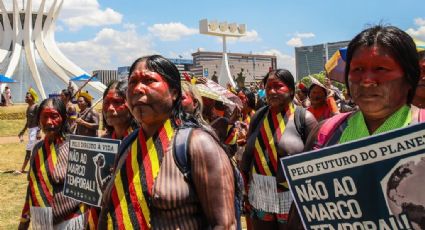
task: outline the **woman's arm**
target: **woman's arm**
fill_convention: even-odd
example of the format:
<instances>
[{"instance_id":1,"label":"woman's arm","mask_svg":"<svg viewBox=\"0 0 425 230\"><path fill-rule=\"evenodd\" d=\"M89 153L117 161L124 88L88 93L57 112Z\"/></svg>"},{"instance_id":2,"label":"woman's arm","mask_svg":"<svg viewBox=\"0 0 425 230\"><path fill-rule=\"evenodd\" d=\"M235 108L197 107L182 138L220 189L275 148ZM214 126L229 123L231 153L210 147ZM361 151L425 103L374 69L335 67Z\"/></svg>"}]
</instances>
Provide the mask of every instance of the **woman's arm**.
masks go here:
<instances>
[{"instance_id":1,"label":"woman's arm","mask_svg":"<svg viewBox=\"0 0 425 230\"><path fill-rule=\"evenodd\" d=\"M229 159L226 154L213 137L202 130L197 129L192 132L190 147L191 170L193 182L204 212L211 226L215 229L236 229L236 223L234 205L234 184L233 170Z\"/></svg>"}]
</instances>

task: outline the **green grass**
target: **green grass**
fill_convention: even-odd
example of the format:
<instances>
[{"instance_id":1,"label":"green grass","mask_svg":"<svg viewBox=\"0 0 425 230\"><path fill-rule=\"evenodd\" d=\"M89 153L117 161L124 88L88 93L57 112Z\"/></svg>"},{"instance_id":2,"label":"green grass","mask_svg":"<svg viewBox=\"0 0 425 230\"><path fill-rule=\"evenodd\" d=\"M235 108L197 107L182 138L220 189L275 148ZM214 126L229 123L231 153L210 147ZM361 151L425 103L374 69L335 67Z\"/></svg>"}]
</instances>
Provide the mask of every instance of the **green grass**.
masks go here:
<instances>
[{"instance_id":1,"label":"green grass","mask_svg":"<svg viewBox=\"0 0 425 230\"><path fill-rule=\"evenodd\" d=\"M17 175L10 173L0 173L0 229L17 229L19 223L21 211L22 210L26 193L27 182L27 178L25 174ZM0 144L0 153L2 157L0 157L0 171L2 172L20 169L25 155L25 143L15 143L11 144Z\"/></svg>"},{"instance_id":2,"label":"green grass","mask_svg":"<svg viewBox=\"0 0 425 230\"><path fill-rule=\"evenodd\" d=\"M20 131L21 131L25 124L25 120L21 120L0 120L0 137L11 136L17 136Z\"/></svg>"}]
</instances>

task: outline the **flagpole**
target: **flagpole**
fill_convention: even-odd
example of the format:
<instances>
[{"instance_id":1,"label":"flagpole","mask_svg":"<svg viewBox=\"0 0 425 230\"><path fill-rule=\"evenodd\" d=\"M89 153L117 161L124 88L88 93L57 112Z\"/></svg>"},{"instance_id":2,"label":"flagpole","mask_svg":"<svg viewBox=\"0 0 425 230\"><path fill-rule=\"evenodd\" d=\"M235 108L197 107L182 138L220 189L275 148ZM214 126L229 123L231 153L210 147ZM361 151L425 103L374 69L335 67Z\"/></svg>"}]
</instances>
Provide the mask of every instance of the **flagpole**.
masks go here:
<instances>
[{"instance_id":1,"label":"flagpole","mask_svg":"<svg viewBox=\"0 0 425 230\"><path fill-rule=\"evenodd\" d=\"M98 74L93 74L90 78L86 80L86 81L83 85L79 87L77 91L73 94L71 98L74 98L87 84Z\"/></svg>"}]
</instances>

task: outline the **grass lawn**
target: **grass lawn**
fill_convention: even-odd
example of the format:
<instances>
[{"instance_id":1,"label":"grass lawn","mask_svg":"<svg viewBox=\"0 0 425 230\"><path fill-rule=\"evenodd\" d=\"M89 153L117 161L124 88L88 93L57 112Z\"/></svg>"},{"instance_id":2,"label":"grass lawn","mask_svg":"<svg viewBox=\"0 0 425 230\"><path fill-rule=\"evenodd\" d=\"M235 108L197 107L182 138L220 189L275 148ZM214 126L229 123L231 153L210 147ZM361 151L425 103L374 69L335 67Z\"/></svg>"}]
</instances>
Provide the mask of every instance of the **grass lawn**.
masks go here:
<instances>
[{"instance_id":1,"label":"grass lawn","mask_svg":"<svg viewBox=\"0 0 425 230\"><path fill-rule=\"evenodd\" d=\"M27 182L27 178L25 174L17 175L10 173L2 173L5 171L20 169L25 155L25 143L13 143L11 144L0 144L0 184L0 229L17 229L19 223L21 210L23 206L26 193Z\"/></svg>"},{"instance_id":2,"label":"grass lawn","mask_svg":"<svg viewBox=\"0 0 425 230\"><path fill-rule=\"evenodd\" d=\"M18 136L18 133L21 131L25 124L25 120L21 120L23 119L19 120L0 120L0 139L1 137L10 136Z\"/></svg>"}]
</instances>

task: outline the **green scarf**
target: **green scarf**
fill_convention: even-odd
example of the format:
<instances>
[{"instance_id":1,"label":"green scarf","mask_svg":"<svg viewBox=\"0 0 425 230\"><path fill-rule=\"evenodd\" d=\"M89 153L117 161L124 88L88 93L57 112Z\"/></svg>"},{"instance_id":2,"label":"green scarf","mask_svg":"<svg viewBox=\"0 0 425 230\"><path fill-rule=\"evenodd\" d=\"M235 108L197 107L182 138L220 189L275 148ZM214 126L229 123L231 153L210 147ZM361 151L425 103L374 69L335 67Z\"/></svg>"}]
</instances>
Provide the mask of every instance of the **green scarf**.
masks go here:
<instances>
[{"instance_id":1,"label":"green scarf","mask_svg":"<svg viewBox=\"0 0 425 230\"><path fill-rule=\"evenodd\" d=\"M343 132L339 141L339 143L343 143L355 140L377 134L389 131L395 129L407 126L411 122L412 118L410 107L404 105L397 111L388 118L374 133L370 134L365 122L363 114L361 111L355 112L355 114L348 119L347 126Z\"/></svg>"}]
</instances>

